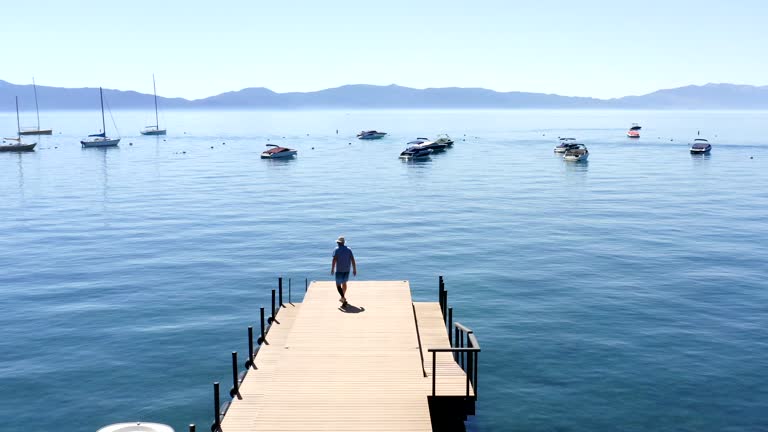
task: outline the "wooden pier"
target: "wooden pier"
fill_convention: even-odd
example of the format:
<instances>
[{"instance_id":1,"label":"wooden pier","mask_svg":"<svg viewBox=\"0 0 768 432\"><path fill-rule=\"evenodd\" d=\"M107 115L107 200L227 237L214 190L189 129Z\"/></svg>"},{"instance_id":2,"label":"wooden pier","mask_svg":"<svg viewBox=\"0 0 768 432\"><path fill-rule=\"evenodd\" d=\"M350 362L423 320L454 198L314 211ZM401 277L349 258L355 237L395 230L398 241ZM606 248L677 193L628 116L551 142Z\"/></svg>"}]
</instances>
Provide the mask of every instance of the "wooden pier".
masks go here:
<instances>
[{"instance_id":1,"label":"wooden pier","mask_svg":"<svg viewBox=\"0 0 768 432\"><path fill-rule=\"evenodd\" d=\"M233 352L233 377L232 400L219 408L218 383L215 383L215 419L211 429L226 432L287 431L431 431L448 421L461 421L474 412L476 398L477 360L480 348L472 331L458 323L452 323L452 311L447 306L447 297L441 277L438 303L413 303L408 281L382 281L348 282L348 307L342 309L334 282L311 282L302 302L284 301L281 291L269 326L263 329L265 337L247 360L248 369L238 372L237 355ZM449 328L453 329L453 344Z\"/></svg>"}]
</instances>

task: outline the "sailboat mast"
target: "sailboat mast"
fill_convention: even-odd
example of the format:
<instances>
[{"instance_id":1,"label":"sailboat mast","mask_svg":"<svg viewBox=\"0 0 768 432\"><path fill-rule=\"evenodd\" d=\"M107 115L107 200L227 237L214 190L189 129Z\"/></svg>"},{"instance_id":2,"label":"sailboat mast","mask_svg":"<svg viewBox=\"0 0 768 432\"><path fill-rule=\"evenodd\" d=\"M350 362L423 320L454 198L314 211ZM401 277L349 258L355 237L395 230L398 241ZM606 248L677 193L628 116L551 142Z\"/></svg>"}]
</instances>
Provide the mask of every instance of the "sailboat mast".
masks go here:
<instances>
[{"instance_id":1,"label":"sailboat mast","mask_svg":"<svg viewBox=\"0 0 768 432\"><path fill-rule=\"evenodd\" d=\"M156 115L156 129L159 129L158 108L156 90L155 77L153 73L153 84L154 100Z\"/></svg>"},{"instance_id":2,"label":"sailboat mast","mask_svg":"<svg viewBox=\"0 0 768 432\"><path fill-rule=\"evenodd\" d=\"M34 77L32 78L33 82L33 87L35 100L35 104L37 117L37 128L36 128L39 132L40 128L39 113L38 103L38 99L36 90L36 86L35 82Z\"/></svg>"},{"instance_id":3,"label":"sailboat mast","mask_svg":"<svg viewBox=\"0 0 768 432\"><path fill-rule=\"evenodd\" d=\"M18 96L16 96L15 99L16 106L17 122L17 131L18 135L16 136L20 137L21 136L20 131L19 109L18 102Z\"/></svg>"},{"instance_id":4,"label":"sailboat mast","mask_svg":"<svg viewBox=\"0 0 768 432\"><path fill-rule=\"evenodd\" d=\"M104 111L103 96L103 92L101 86L100 88L100 95L101 105L102 123L103 125L102 132L106 138L106 132L104 116Z\"/></svg>"}]
</instances>

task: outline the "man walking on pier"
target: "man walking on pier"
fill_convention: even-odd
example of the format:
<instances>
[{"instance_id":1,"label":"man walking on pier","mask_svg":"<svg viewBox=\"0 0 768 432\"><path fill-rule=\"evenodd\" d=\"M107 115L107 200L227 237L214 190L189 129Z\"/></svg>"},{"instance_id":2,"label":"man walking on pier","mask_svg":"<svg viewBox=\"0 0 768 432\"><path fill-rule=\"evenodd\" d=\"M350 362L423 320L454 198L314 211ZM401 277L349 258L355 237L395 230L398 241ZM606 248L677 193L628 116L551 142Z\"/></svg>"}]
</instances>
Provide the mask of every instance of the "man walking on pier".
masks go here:
<instances>
[{"instance_id":1,"label":"man walking on pier","mask_svg":"<svg viewBox=\"0 0 768 432\"><path fill-rule=\"evenodd\" d=\"M347 301L345 296L347 288L347 282L349 278L350 266L351 266L353 276L356 276L356 263L351 249L345 246L345 240L343 236L341 236L336 240L337 246L333 253L331 272L333 276L335 272L336 287L341 297L339 301L342 303L342 307L347 307Z\"/></svg>"}]
</instances>

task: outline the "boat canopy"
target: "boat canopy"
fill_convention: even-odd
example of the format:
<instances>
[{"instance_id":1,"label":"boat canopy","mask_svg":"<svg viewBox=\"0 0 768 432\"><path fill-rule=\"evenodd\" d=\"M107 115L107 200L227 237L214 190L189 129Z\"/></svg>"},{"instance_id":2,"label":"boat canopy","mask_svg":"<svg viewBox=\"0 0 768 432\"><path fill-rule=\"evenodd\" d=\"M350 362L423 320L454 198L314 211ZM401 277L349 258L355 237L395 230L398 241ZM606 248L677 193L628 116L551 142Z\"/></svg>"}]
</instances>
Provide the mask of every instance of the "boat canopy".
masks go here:
<instances>
[{"instance_id":1,"label":"boat canopy","mask_svg":"<svg viewBox=\"0 0 768 432\"><path fill-rule=\"evenodd\" d=\"M274 154L279 153L285 151L290 151L291 149L286 148L274 145L267 144L269 145L266 146L271 146L272 148L266 150L262 153L270 154Z\"/></svg>"},{"instance_id":2,"label":"boat canopy","mask_svg":"<svg viewBox=\"0 0 768 432\"><path fill-rule=\"evenodd\" d=\"M697 142L692 145L692 148L697 149L706 149L709 145L708 143L704 142Z\"/></svg>"},{"instance_id":3,"label":"boat canopy","mask_svg":"<svg viewBox=\"0 0 768 432\"><path fill-rule=\"evenodd\" d=\"M106 135L104 131L103 133L93 134L88 135L88 137L99 137L106 138Z\"/></svg>"}]
</instances>

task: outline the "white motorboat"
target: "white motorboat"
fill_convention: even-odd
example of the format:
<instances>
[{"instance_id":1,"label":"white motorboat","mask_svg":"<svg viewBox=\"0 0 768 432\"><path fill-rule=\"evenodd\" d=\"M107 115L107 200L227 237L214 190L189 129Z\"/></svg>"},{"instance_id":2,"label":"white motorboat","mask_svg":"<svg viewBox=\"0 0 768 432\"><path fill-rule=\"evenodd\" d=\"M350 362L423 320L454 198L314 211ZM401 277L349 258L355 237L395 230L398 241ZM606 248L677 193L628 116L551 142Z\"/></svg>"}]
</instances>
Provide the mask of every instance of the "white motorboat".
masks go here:
<instances>
[{"instance_id":1,"label":"white motorboat","mask_svg":"<svg viewBox=\"0 0 768 432\"><path fill-rule=\"evenodd\" d=\"M576 139L571 137L563 137L559 138L559 144L554 148L554 152L557 153L565 153L568 148L569 145L576 143Z\"/></svg>"},{"instance_id":2,"label":"white motorboat","mask_svg":"<svg viewBox=\"0 0 768 432\"><path fill-rule=\"evenodd\" d=\"M387 133L385 132L379 132L374 130L371 130L367 131L362 131L356 135L358 139L367 140L371 140L380 139L387 135Z\"/></svg>"},{"instance_id":3,"label":"white motorboat","mask_svg":"<svg viewBox=\"0 0 768 432\"><path fill-rule=\"evenodd\" d=\"M100 133L88 135L87 139L81 140L82 147L107 147L116 146L120 143L120 138L110 138L106 136L105 120L104 113L103 91L100 86L101 115L102 117L102 132Z\"/></svg>"},{"instance_id":4,"label":"white motorboat","mask_svg":"<svg viewBox=\"0 0 768 432\"><path fill-rule=\"evenodd\" d=\"M283 147L277 145L271 144L265 145L270 148L261 153L261 159L267 159L290 158L297 155L297 150Z\"/></svg>"},{"instance_id":5,"label":"white motorboat","mask_svg":"<svg viewBox=\"0 0 768 432\"><path fill-rule=\"evenodd\" d=\"M174 432L173 428L165 424L153 423L136 422L134 423L118 423L102 427L96 432Z\"/></svg>"},{"instance_id":6,"label":"white motorboat","mask_svg":"<svg viewBox=\"0 0 768 432\"><path fill-rule=\"evenodd\" d=\"M706 139L698 138L690 145L690 154L703 154L711 152L711 144Z\"/></svg>"},{"instance_id":7,"label":"white motorboat","mask_svg":"<svg viewBox=\"0 0 768 432\"><path fill-rule=\"evenodd\" d=\"M158 110L156 90L155 78L153 73L153 81L154 103L155 108L156 120L155 125L150 125L145 127L140 133L143 135L166 135L166 129L160 129L159 126Z\"/></svg>"},{"instance_id":8,"label":"white motorboat","mask_svg":"<svg viewBox=\"0 0 768 432\"><path fill-rule=\"evenodd\" d=\"M586 161L588 159L589 153L585 145L577 143L572 143L565 152L563 158L564 160L574 162Z\"/></svg>"},{"instance_id":9,"label":"white motorboat","mask_svg":"<svg viewBox=\"0 0 768 432\"><path fill-rule=\"evenodd\" d=\"M435 142L437 141L432 141L427 138L420 137L415 140L407 143L407 147L418 146L422 148L433 150L433 152L437 152L445 150L447 148L447 144L441 143Z\"/></svg>"},{"instance_id":10,"label":"white motorboat","mask_svg":"<svg viewBox=\"0 0 768 432\"><path fill-rule=\"evenodd\" d=\"M640 130L643 128L637 123L633 123L629 130L627 132L627 137L632 138L640 138Z\"/></svg>"}]
</instances>

